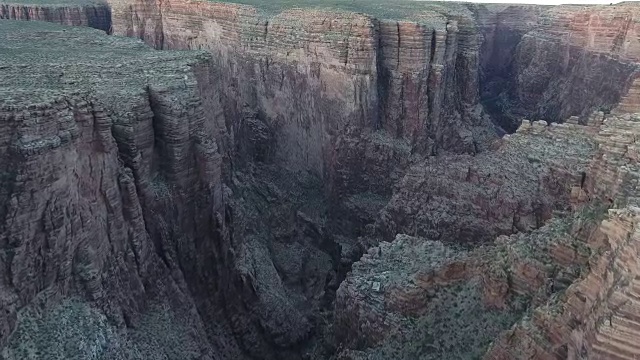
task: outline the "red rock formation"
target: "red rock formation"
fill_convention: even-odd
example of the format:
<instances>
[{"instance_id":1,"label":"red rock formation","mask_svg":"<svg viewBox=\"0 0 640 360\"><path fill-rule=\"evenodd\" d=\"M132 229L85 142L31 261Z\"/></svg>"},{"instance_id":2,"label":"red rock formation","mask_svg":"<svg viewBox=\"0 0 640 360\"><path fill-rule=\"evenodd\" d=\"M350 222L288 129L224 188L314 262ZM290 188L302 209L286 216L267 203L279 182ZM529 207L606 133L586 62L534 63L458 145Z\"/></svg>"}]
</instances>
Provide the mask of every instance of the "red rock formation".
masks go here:
<instances>
[{"instance_id":1,"label":"red rock formation","mask_svg":"<svg viewBox=\"0 0 640 360\"><path fill-rule=\"evenodd\" d=\"M636 184L637 164L635 157L637 115L606 116L597 138L599 149L591 164L585 185L588 193L610 205L625 207L610 210L606 219L593 231L582 231L577 235L590 247L592 255L586 272L561 295L550 300L535 310L532 317L515 326L498 339L485 358L490 359L510 359L516 356L556 359L564 358L633 359L640 354L638 346L632 341L637 331L636 286L635 282L638 272L638 242L636 230L639 221ZM555 258L565 263L574 256L559 255ZM584 219L591 228L598 217Z\"/></svg>"},{"instance_id":2,"label":"red rock formation","mask_svg":"<svg viewBox=\"0 0 640 360\"><path fill-rule=\"evenodd\" d=\"M0 19L10 19L54 22L65 25L82 26L87 26L103 30L107 32L111 32L111 11L109 7L106 3L89 4L84 5L80 4L54 5L48 5L28 4L17 2L19 3L0 3Z\"/></svg>"},{"instance_id":3,"label":"red rock formation","mask_svg":"<svg viewBox=\"0 0 640 360\"><path fill-rule=\"evenodd\" d=\"M622 100L627 111L635 111L639 109L629 105L629 100L623 100L628 96L632 84L638 75L638 55L640 44L635 34L637 30L636 20L640 14L640 10L637 6L621 5L612 6L564 6L551 8L540 15L540 26L524 35L515 54L514 89L517 93L515 101L532 116L555 120L561 120L573 115L578 115L585 119L592 111L603 108L611 109Z\"/></svg>"},{"instance_id":4,"label":"red rock formation","mask_svg":"<svg viewBox=\"0 0 640 360\"><path fill-rule=\"evenodd\" d=\"M214 53L221 63L221 87L231 89L226 109L238 115L246 103L288 134L279 140L299 139L277 151L280 157L295 167L311 168L321 173L332 164L335 138L348 126L360 129L386 129L390 136L404 138L419 149L430 150L433 145L458 151L474 152L473 140L483 142L482 129L488 126L476 108L480 94L493 115L509 132L516 129L518 115L559 121L573 115L586 116L598 108L611 109L620 102L619 111L632 111L637 108L634 95L639 46L636 36L638 7L631 4L608 6L563 6L557 7L488 5L444 6L434 5L416 6L413 14L405 14L394 21L346 11L286 10L266 16L259 9L244 5L190 1L157 2L150 0L129 1L117 0L111 2L114 33L142 38L157 48L204 48ZM88 17L103 17L90 6L66 8L3 5L5 17L45 19L67 23L95 25L72 12L86 12ZM312 149L304 139L320 139ZM293 123L289 119L297 116L305 121ZM497 106L513 113L501 115ZM506 99L499 96L506 86Z\"/></svg>"},{"instance_id":5,"label":"red rock formation","mask_svg":"<svg viewBox=\"0 0 640 360\"><path fill-rule=\"evenodd\" d=\"M20 51L3 52L3 84L0 111L0 240L2 246L2 311L0 340L4 344L21 317L18 312L27 308L56 304L61 298L72 296L83 299L102 311L113 326L136 328L155 303L165 304L167 315L180 318L189 339L197 344L199 356L210 357L214 354L205 329L220 334L215 349L231 356L241 356L234 339L230 341L225 316L210 309L219 305L223 296L233 296L231 289L221 293L220 287L238 289L230 266L229 243L222 198L221 159L216 143L220 130L216 121L215 94L200 95L209 82L210 59L202 53L157 53L130 39L109 37L95 30L63 27L34 22L3 21L0 33L4 45ZM28 75L18 69L28 69Z\"/></svg>"},{"instance_id":6,"label":"red rock formation","mask_svg":"<svg viewBox=\"0 0 640 360\"><path fill-rule=\"evenodd\" d=\"M230 124L238 123L247 106L274 131L273 159L294 169L310 169L329 178L333 194L342 194L346 188L342 174L351 172L343 163L358 164L371 130L385 129L384 136L408 142L412 150L429 152L438 148L471 153L484 148L491 132L488 120L477 105L482 91L483 102L507 130L514 130L518 114L554 120L576 115L584 117L595 108L612 108L620 101L619 111L632 111L635 107L636 44L634 18L638 7L627 5L604 7L561 7L481 5L416 7L409 20L391 21L341 10L291 9L264 15L260 9L245 5L176 0L159 2L148 0L126 1L111 1L114 33L142 38L156 48L206 49L215 55L217 72L216 86L223 91L224 114ZM374 170L363 178L388 177L398 168L389 168L381 172ZM515 97L505 100L499 95L506 87ZM75 23L70 15L59 15L65 22ZM377 185L365 179L361 183L364 188ZM395 158L407 155L386 149ZM20 12L6 10L16 18Z\"/></svg>"},{"instance_id":7,"label":"red rock formation","mask_svg":"<svg viewBox=\"0 0 640 360\"><path fill-rule=\"evenodd\" d=\"M592 142L588 138L590 134L562 125L547 126L547 122L535 122L531 126L527 120L517 133L502 140L495 151L489 151L473 156L448 155L430 158L413 166L396 186L393 197L382 211L378 224L385 240L389 240L398 233L427 237L449 243L493 241L498 235L530 230L540 226L551 217L554 210L561 210L567 207L571 193L571 186L580 184L581 172L585 170L589 159L594 150Z\"/></svg>"},{"instance_id":8,"label":"red rock formation","mask_svg":"<svg viewBox=\"0 0 640 360\"><path fill-rule=\"evenodd\" d=\"M447 286L461 280L467 280L472 277L474 270L467 258L467 254L455 251L438 242L432 242L404 235L400 235L391 243L382 242L379 247L371 248L354 266L351 274L341 285L336 298L336 330L338 338L343 339L345 348L363 348L377 346L394 332L400 331L407 317L422 315L432 310L429 306L430 297L424 294L434 292L438 287Z\"/></svg>"},{"instance_id":9,"label":"red rock formation","mask_svg":"<svg viewBox=\"0 0 640 360\"><path fill-rule=\"evenodd\" d=\"M565 205L553 209L567 211L574 188L581 188L581 172L585 171L595 151L592 138L597 131L597 126L584 126L570 123L550 126L543 122L526 122L520 128L517 134L507 137L496 149L487 152L492 160L483 160L484 153L471 158L473 171L456 170L454 161L420 164L411 169L396 189L393 198L380 214L382 225L389 227L388 234L407 232L428 238L415 238L405 235L397 235L395 240L370 249L354 266L338 290L336 302L336 333L346 350L340 355L347 359L375 359L374 354L383 354L381 358L408 357L446 358L468 353L456 347L467 339L474 339L476 350L482 353L491 340L521 316L527 304L539 305L545 303L550 295L568 286L579 274L579 270L588 260L588 252L581 237L589 230L586 213L581 211L565 218L549 220L551 208L545 218L530 225L532 208L523 205L528 198L522 186L511 185L507 174L517 174L518 184L538 184L535 178L529 179L529 170L541 175L548 171L554 173L548 177L559 184L544 181L528 190L537 191L531 204L544 207L545 191L553 192L548 196ZM455 250L426 239L438 238L452 245L469 240L489 239L501 231L505 233L520 232L510 236L500 236L492 243L477 247L472 251ZM458 318L466 311L487 313L487 317ZM443 333L431 334L427 326L438 328ZM488 331L479 336L474 330L485 327ZM520 207L512 206L509 199L518 199ZM544 149L560 149L564 149L552 155ZM446 328L451 323L459 323L461 328ZM461 172L461 176L451 176L450 171ZM442 303L442 297L455 304ZM502 171L492 172L493 165ZM501 205L488 205L497 200ZM460 297L468 299L460 304ZM444 218L449 213L452 220ZM505 224L512 228L500 228ZM530 160L523 159L524 153Z\"/></svg>"},{"instance_id":10,"label":"red rock formation","mask_svg":"<svg viewBox=\"0 0 640 360\"><path fill-rule=\"evenodd\" d=\"M586 356L590 358L631 358L640 353L635 343L628 341L628 336L633 336L636 312L633 306L634 300L634 279L637 273L635 225L638 219L637 208L627 208L620 210L610 210L608 220L603 221L599 229L590 236L589 245L596 254L590 261L588 274L569 287L560 298L554 299L534 311L533 316L504 334L494 345L484 358L491 359L508 359L532 356L543 359L578 358Z\"/></svg>"},{"instance_id":11,"label":"red rock formation","mask_svg":"<svg viewBox=\"0 0 640 360\"><path fill-rule=\"evenodd\" d=\"M230 118L246 103L262 115L276 131L278 148L275 155L295 168L306 168L332 175L340 164L333 163L336 140L350 127L358 133L385 128L389 137L409 140L410 145L429 151L433 145L466 152L475 152L473 141L477 136L469 130L489 126L474 110L477 100L477 62L479 45L471 13L457 17L433 11L428 23L383 21L362 14L313 10L287 10L273 16L263 17L254 8L240 5L191 1L147 2L112 2L114 33L139 37L158 48L199 48L211 51L220 64L220 87L227 89L225 107Z\"/></svg>"},{"instance_id":12,"label":"red rock formation","mask_svg":"<svg viewBox=\"0 0 640 360\"><path fill-rule=\"evenodd\" d=\"M334 265L341 258L333 238L325 233L322 201L305 201L303 175L269 169L309 170L327 180L331 199L348 202L361 226L372 220L397 185L377 224L389 241L400 232L440 239L448 243L490 241L500 234L525 233L543 225L555 212L579 208L592 197L621 206L636 200L636 117L609 117L599 134L578 122L598 125L604 114L586 118L593 108L603 106L622 113L638 110L636 7L541 7L430 6L421 19L383 20L371 15L335 10L293 9L266 16L253 7L212 2L135 0L111 2L114 33L139 38L159 49L203 49L212 54L183 62L167 59L175 67L155 73L155 59L92 68L79 61L68 67L46 64L48 70L13 85L42 90L26 94L35 102L53 84L69 89L91 78L91 91L61 95L38 104L6 105L0 130L0 204L0 240L5 241L3 293L2 341L14 328L18 311L39 300L79 294L121 324L136 325L148 307L148 298L173 299L172 311L184 316L205 358L215 351L229 357L297 357L297 347L310 336L323 300L337 283ZM348 346L381 345L418 317L435 315L425 323L445 326L444 313L431 311L451 299L468 298L465 316L498 309L509 316L478 322L492 326L476 345L483 350L487 337L514 322L513 298L528 297L541 309L498 341L489 356L508 357L512 348L552 357L585 352L599 356L632 356L636 350L628 343L635 309L617 298L635 294L601 274L634 276L633 242L606 225L590 241L606 255L590 259L594 271L567 291L559 323L551 318L559 313L556 298L546 304L551 266L580 267L587 257L573 241L585 235L547 236L550 224L532 235L514 235L473 253L471 260L457 261L458 250L426 267L416 255L406 269L412 276L409 284L404 272L388 283L376 280L362 288L368 271L387 279L377 259L391 244L372 249L338 291L336 327ZM551 127L545 122L525 122L518 133L492 144L494 149L478 155L419 157L444 151L475 154L490 148L491 126L479 103L481 87L505 74L513 83L517 111L553 119L579 114L568 123ZM105 28L109 14L101 7L37 7L1 5L0 16ZM625 213L610 221L629 232L637 216ZM608 311L617 311L616 328L598 325ZM601 143L585 180L581 174L594 151L591 136ZM441 244L421 255L450 254ZM546 252L528 257L534 239ZM554 281L573 282L574 275L562 272ZM123 69L133 69L130 77L114 76ZM419 249L423 241L413 241L408 251ZM433 354L458 354L449 348ZM20 59L25 67L38 59ZM145 78L132 85L126 81Z\"/></svg>"}]
</instances>

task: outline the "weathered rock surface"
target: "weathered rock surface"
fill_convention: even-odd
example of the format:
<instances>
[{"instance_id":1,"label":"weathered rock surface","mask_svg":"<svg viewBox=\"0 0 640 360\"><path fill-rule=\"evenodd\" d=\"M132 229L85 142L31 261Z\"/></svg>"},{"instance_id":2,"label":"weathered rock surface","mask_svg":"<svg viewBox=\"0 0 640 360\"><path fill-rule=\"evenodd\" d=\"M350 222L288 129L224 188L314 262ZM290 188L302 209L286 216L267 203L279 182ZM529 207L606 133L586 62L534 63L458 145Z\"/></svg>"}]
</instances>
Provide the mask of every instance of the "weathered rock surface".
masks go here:
<instances>
[{"instance_id":1,"label":"weathered rock surface","mask_svg":"<svg viewBox=\"0 0 640 360\"><path fill-rule=\"evenodd\" d=\"M106 4L0 4L0 17L89 26L143 40L157 49L202 49L195 52L155 52L137 42L92 31L26 22L0 22L1 119L0 134L0 238L3 247L0 299L0 337L4 357L211 358L318 359L334 357L361 359L480 357L511 358L524 354L557 358L586 354L595 358L634 357L633 264L637 168L638 67L637 6L555 7L423 3L362 1L339 3L329 10L314 0L295 10L278 1L258 6L198 1L113 0ZM513 134L499 140L491 120ZM523 116L567 123L522 122ZM605 206L618 208L600 225Z\"/></svg>"},{"instance_id":2,"label":"weathered rock surface","mask_svg":"<svg viewBox=\"0 0 640 360\"><path fill-rule=\"evenodd\" d=\"M359 129L386 129L392 137L408 140L415 149L430 152L434 147L463 152L474 152L474 142L484 143L492 129L478 104L479 100L497 123L509 132L515 131L521 117L559 121L575 115L584 118L597 109L637 112L638 59L637 20L640 9L632 3L603 6L565 6L444 4L396 0L392 6L374 1L335 2L330 10L321 1L308 0L295 9L285 2L255 3L249 0L226 3L199 1L110 0L111 14L103 4L66 5L6 4L0 14L6 18L37 19L109 29L104 22L112 17L113 33L141 38L158 49L206 49L214 53L223 77L220 86L226 90L225 110L240 113L247 104L283 133L279 138L278 152L287 165L317 171L321 174L333 173L332 157L337 136L348 127Z\"/></svg>"},{"instance_id":3,"label":"weathered rock surface","mask_svg":"<svg viewBox=\"0 0 640 360\"><path fill-rule=\"evenodd\" d=\"M620 208L610 210L602 223L597 220L602 216L596 216L591 222L592 231L584 231L580 236L591 252L587 267L579 278L563 293L535 309L530 317L514 327L497 341L487 354L487 358L505 359L512 358L513 354L535 354L541 358L594 358L599 359L612 358L631 359L640 354L640 348L632 340L637 329L636 288L635 280L638 276L636 227L638 220L637 197L637 162L634 157L635 139L633 133L637 131L638 115L606 116L598 137L599 150L591 165L590 180L586 185L589 192L606 203ZM594 222L600 226L593 227Z\"/></svg>"},{"instance_id":4,"label":"weathered rock surface","mask_svg":"<svg viewBox=\"0 0 640 360\"><path fill-rule=\"evenodd\" d=\"M586 263L589 251L570 230L582 227L584 214L548 221L552 215L570 212L572 204L577 207L576 189L580 189L591 158L596 152L593 137L598 127L573 124L551 125L541 122L525 122L517 133L502 140L494 149L465 160L415 165L396 188L392 199L379 216L385 235L404 233L421 236L397 235L391 243L384 242L370 249L353 267L351 272L340 286L336 300L336 333L346 349L340 356L346 359L436 358L464 358L481 356L491 342L502 332L523 316L528 304L544 302L550 295L567 287L580 273L580 266ZM465 164L460 176L449 175L459 163ZM428 223L449 214L453 220ZM416 184L426 184L418 188L405 188ZM547 152L553 149L563 149L553 154ZM411 203L420 207L409 211ZM477 242L485 240L485 245L477 247ZM405 223L397 223L392 219L402 219ZM519 233L510 237L497 235ZM464 243L468 250L459 247ZM470 164L476 164L470 172Z\"/></svg>"},{"instance_id":5,"label":"weathered rock surface","mask_svg":"<svg viewBox=\"0 0 640 360\"><path fill-rule=\"evenodd\" d=\"M0 20L0 71L2 75L0 137L0 237L2 245L1 342L6 346L2 357L10 358L118 356L125 358L167 356L202 358L241 356L225 327L224 313L213 311L212 304L220 305L221 288L228 288L233 279L225 264L226 242L221 174L221 158L217 150L215 113L200 95L208 77L195 78L196 73L206 72L211 58L203 53L155 52L136 40L106 36L103 32L36 22L24 22ZM83 319L91 331L74 339L46 324ZM66 297L75 297L83 304L54 310L38 320L41 307L48 308ZM168 329L161 336L176 338L169 342L153 335L137 339L135 333L123 333L125 326L141 333L160 334L159 328ZM220 332L216 345L208 342L207 333ZM88 344L77 349L69 345L78 342Z\"/></svg>"},{"instance_id":6,"label":"weathered rock surface","mask_svg":"<svg viewBox=\"0 0 640 360\"><path fill-rule=\"evenodd\" d=\"M228 129L215 84L217 77L210 55L203 52L158 52L133 39L107 36L99 31L42 23L3 20L0 66L3 75L0 156L0 236L3 246L1 337L7 358L54 356L86 358L91 356L161 358L299 358L313 332L322 331L339 279L340 249L327 231L326 195L316 174L290 173L274 165L268 150L273 144L273 132L254 112L246 111L235 132ZM56 322L78 322L83 331L66 334L52 329ZM50 346L78 341L89 345L80 349ZM310 351L323 358L326 350L322 342Z\"/></svg>"},{"instance_id":7,"label":"weathered rock surface","mask_svg":"<svg viewBox=\"0 0 640 360\"><path fill-rule=\"evenodd\" d=\"M475 156L449 155L428 158L412 167L397 185L392 198L382 211L378 225L385 240L390 241L398 233L420 236L449 243L475 243L493 240L499 235L535 229L551 218L554 211L564 210L569 206L572 186L579 186L583 174L595 149L594 142L590 141L588 132L570 131L567 125L549 125L543 121L530 123L526 121L516 134L509 136L495 144L496 150L484 152Z\"/></svg>"},{"instance_id":8,"label":"weathered rock surface","mask_svg":"<svg viewBox=\"0 0 640 360\"><path fill-rule=\"evenodd\" d=\"M637 36L640 8L632 3L607 6L567 6L549 7L542 11L532 11L524 17L525 22L520 24L500 23L496 31L497 41L495 48L504 50L503 44L511 45L516 44L514 50L491 57L484 67L489 69L484 79L484 101L490 104L489 109L497 110L505 128L515 130L519 122L518 117L561 121L571 116L579 116L584 119L595 110L611 110L617 107L622 111L638 112L637 90L639 41ZM530 26L528 31L521 31L528 21L537 21L536 25Z\"/></svg>"},{"instance_id":9,"label":"weathered rock surface","mask_svg":"<svg viewBox=\"0 0 640 360\"><path fill-rule=\"evenodd\" d=\"M635 231L638 218L636 205L637 163L634 156L637 115L617 116L594 113L587 126L577 124L577 118L569 119L568 123L537 130L528 123L523 124L517 133L505 140L529 147L528 155L551 138L564 142L564 153L591 157L591 161L569 161L585 170L585 176L570 187L568 202L569 206L536 230L498 237L495 242L470 250L453 249L427 239L398 235L394 241L372 248L357 262L338 291L336 302L336 328L345 349L339 357L346 359L441 358L480 356L487 347L486 359L634 358L640 351L634 341L637 313L634 303L636 296L634 279L638 276ZM454 308L441 298L467 300ZM442 324L459 324L453 330ZM618 209L605 210L611 206L622 206ZM593 140L599 144L593 152ZM479 318L476 313L487 314Z\"/></svg>"},{"instance_id":10,"label":"weathered rock surface","mask_svg":"<svg viewBox=\"0 0 640 360\"><path fill-rule=\"evenodd\" d=\"M82 26L86 26L91 27L109 32L111 31L111 9L107 3L98 1L94 2L86 1L81 1L77 2L71 1L66 2L64 1L59 2L53 1L45 3L16 1L17 2L4 2L0 3L0 19L28 20L35 21L44 21L53 22L65 25Z\"/></svg>"},{"instance_id":11,"label":"weathered rock surface","mask_svg":"<svg viewBox=\"0 0 640 360\"><path fill-rule=\"evenodd\" d=\"M159 2L142 0L133 3L112 1L114 33L142 38L157 48L207 49L213 53L222 75L220 87L225 90L225 110L230 117L246 105L261 115L267 125L275 130L277 147L275 157L292 169L307 169L328 177L345 170L335 159L345 156L338 151L351 151L335 144L350 143L342 136L356 134L362 143L373 130L384 129L392 141L406 141L412 149L428 153L435 148L444 148L459 152L476 152L475 143L482 143L491 136L491 123L477 107L478 94L477 85L479 45L472 12L463 6L429 5L413 14L414 21L392 21L349 11L357 9L287 9L283 7L266 13L262 8L236 4L182 1Z\"/></svg>"}]
</instances>

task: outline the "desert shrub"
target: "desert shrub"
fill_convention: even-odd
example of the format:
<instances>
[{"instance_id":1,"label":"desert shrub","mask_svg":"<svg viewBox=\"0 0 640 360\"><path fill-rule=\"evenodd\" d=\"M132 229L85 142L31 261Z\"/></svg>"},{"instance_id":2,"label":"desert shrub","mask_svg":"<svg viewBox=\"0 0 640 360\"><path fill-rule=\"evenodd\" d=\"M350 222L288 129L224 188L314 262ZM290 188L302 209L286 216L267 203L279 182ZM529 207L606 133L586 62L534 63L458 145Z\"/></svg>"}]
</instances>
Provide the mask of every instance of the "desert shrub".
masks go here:
<instances>
[{"instance_id":1,"label":"desert shrub","mask_svg":"<svg viewBox=\"0 0 640 360\"><path fill-rule=\"evenodd\" d=\"M17 359L100 359L102 354L116 335L109 325L105 316L82 302L69 300L62 303L50 309L40 312L32 308L25 309L18 314L18 326L9 339L7 346L3 349L2 358L9 360Z\"/></svg>"},{"instance_id":2,"label":"desert shrub","mask_svg":"<svg viewBox=\"0 0 640 360\"><path fill-rule=\"evenodd\" d=\"M129 360L139 359L170 360L197 359L202 357L200 342L186 322L184 317L179 316L167 306L162 304L152 306L142 317L139 325L135 328L117 328L97 309L79 299L69 299L42 311L29 307L19 313L17 327L1 354L1 359L14 360L45 359L50 360L62 359Z\"/></svg>"}]
</instances>

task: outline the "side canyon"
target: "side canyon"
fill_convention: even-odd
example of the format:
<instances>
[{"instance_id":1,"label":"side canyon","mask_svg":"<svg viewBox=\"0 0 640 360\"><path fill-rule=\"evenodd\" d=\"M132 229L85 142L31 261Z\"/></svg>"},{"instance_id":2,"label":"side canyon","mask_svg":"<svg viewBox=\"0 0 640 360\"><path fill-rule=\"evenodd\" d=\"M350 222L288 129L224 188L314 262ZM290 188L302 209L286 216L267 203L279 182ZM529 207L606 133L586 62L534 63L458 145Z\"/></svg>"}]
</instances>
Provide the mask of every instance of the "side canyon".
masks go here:
<instances>
[{"instance_id":1,"label":"side canyon","mask_svg":"<svg viewBox=\"0 0 640 360\"><path fill-rule=\"evenodd\" d=\"M583 359L634 359L640 352L634 339L640 332L636 278L640 276L636 227L640 223L638 135L640 131L640 6L633 2L596 6L549 6L365 0L305 1L86 0L57 0L46 3L0 0L0 357L8 359Z\"/></svg>"}]
</instances>

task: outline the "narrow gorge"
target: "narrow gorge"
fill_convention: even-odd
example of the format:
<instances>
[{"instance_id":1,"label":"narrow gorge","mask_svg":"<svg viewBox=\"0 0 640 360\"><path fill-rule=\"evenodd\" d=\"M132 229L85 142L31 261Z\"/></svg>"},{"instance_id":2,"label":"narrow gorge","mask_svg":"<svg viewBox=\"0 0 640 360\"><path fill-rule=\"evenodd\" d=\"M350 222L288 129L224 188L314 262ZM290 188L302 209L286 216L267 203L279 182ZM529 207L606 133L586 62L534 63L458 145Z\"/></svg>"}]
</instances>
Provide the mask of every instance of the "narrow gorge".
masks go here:
<instances>
[{"instance_id":1,"label":"narrow gorge","mask_svg":"<svg viewBox=\"0 0 640 360\"><path fill-rule=\"evenodd\" d=\"M398 0L273 1L125 0L55 0L46 3L0 0L0 358L10 359L632 359L640 355L636 278L640 276L640 217L638 137L640 133L640 5L632 2L593 6L506 5Z\"/></svg>"}]
</instances>

